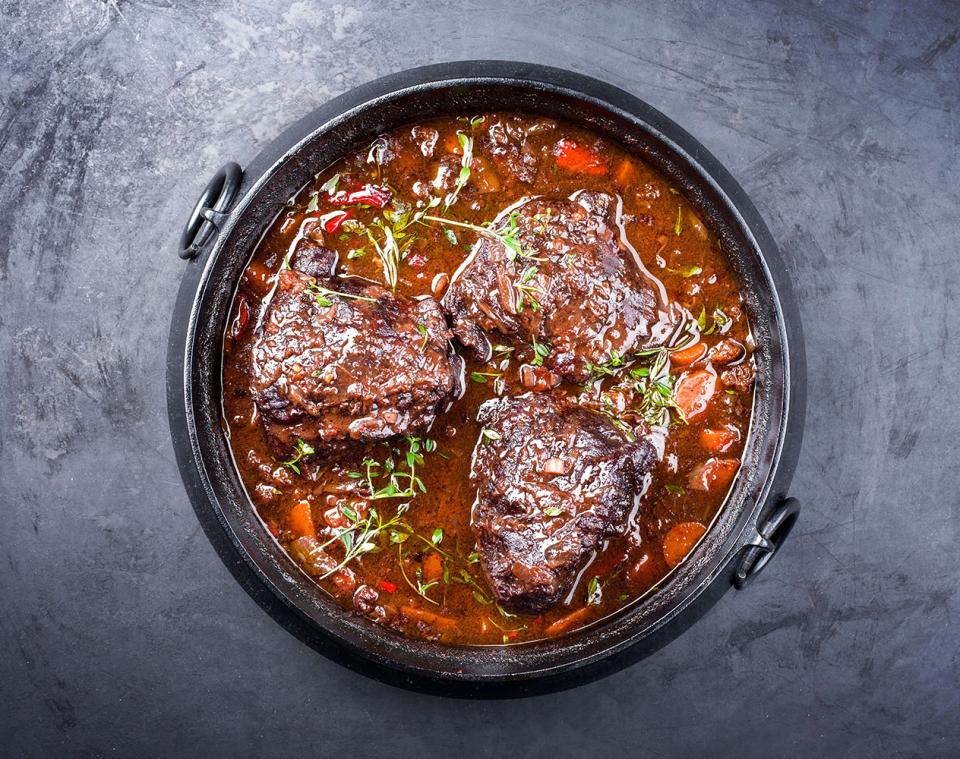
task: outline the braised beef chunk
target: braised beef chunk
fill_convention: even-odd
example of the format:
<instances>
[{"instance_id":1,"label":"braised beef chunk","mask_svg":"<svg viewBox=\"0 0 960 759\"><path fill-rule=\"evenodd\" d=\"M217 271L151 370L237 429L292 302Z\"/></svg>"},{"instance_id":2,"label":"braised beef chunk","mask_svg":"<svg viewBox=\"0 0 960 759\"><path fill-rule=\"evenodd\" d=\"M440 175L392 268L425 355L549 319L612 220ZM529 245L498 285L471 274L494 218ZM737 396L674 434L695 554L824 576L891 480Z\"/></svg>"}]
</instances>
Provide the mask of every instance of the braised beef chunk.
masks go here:
<instances>
[{"instance_id":1,"label":"braised beef chunk","mask_svg":"<svg viewBox=\"0 0 960 759\"><path fill-rule=\"evenodd\" d=\"M485 236L455 275L442 303L451 318L455 335L481 359L488 355L491 338L517 346L539 343L549 351L543 363L569 380L582 382L590 376L591 366L604 364L617 356L664 344L670 333L670 320L652 279L646 274L634 251L621 242L616 220L618 201L609 194L582 192L570 200L533 199L500 216L496 228L501 238Z\"/></svg>"},{"instance_id":2,"label":"braised beef chunk","mask_svg":"<svg viewBox=\"0 0 960 759\"><path fill-rule=\"evenodd\" d=\"M336 450L349 441L380 441L399 434L417 434L429 428L438 413L446 409L459 388L461 367L448 342L450 334L438 304L431 298L416 300L399 296L379 285L354 278L317 278L289 268L279 273L276 287L251 351L251 389L271 446L282 456L294 450L298 437L319 452ZM314 265L320 260L319 255L303 259Z\"/></svg>"},{"instance_id":3,"label":"braised beef chunk","mask_svg":"<svg viewBox=\"0 0 960 759\"><path fill-rule=\"evenodd\" d=\"M338 253L334 250L319 245L305 238L297 247L291 259L290 266L300 272L319 279L330 277L334 274L338 260Z\"/></svg>"},{"instance_id":4,"label":"braised beef chunk","mask_svg":"<svg viewBox=\"0 0 960 759\"><path fill-rule=\"evenodd\" d=\"M477 415L484 429L475 448L471 478L478 491L472 515L472 527L479 546L480 562L497 602L509 610L537 614L562 600L570 593L578 574L607 538L624 532L629 514L657 457L653 445L644 438L629 443L604 415L579 407L560 393L532 393L487 401Z\"/></svg>"}]
</instances>

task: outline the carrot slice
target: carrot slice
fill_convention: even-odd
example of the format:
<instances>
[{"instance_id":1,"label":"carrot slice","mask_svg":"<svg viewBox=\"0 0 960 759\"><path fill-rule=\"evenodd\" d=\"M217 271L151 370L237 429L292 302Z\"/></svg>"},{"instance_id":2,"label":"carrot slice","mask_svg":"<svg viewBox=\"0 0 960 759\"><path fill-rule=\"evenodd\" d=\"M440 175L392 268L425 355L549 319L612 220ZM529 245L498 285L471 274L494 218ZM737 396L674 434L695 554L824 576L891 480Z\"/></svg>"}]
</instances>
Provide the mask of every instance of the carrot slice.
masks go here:
<instances>
[{"instance_id":1,"label":"carrot slice","mask_svg":"<svg viewBox=\"0 0 960 759\"><path fill-rule=\"evenodd\" d=\"M433 582L439 580L443 573L443 565L442 558L439 553L434 552L430 552L423 558L422 567L423 577L426 582Z\"/></svg>"},{"instance_id":2,"label":"carrot slice","mask_svg":"<svg viewBox=\"0 0 960 759\"><path fill-rule=\"evenodd\" d=\"M676 403L688 421L705 412L716 389L716 374L708 370L697 370L683 373L677 382L675 391Z\"/></svg>"},{"instance_id":3,"label":"carrot slice","mask_svg":"<svg viewBox=\"0 0 960 759\"><path fill-rule=\"evenodd\" d=\"M707 347L703 342L698 342L694 344L672 352L670 356L671 363L678 366L687 366L694 363L702 358L707 353Z\"/></svg>"},{"instance_id":4,"label":"carrot slice","mask_svg":"<svg viewBox=\"0 0 960 759\"><path fill-rule=\"evenodd\" d=\"M663 540L663 554L668 567L673 568L683 560L706 530L705 526L697 522L686 522L677 524L670 528Z\"/></svg>"},{"instance_id":5,"label":"carrot slice","mask_svg":"<svg viewBox=\"0 0 960 759\"><path fill-rule=\"evenodd\" d=\"M740 438L740 432L734 425L727 425L718 429L712 429L708 428L700 430L699 437L701 445L707 450L713 453L723 453L730 449Z\"/></svg>"},{"instance_id":6,"label":"carrot slice","mask_svg":"<svg viewBox=\"0 0 960 759\"><path fill-rule=\"evenodd\" d=\"M305 536L314 537L316 533L312 516L310 503L304 499L294 504L287 515L287 523L289 530L299 536Z\"/></svg>"},{"instance_id":7,"label":"carrot slice","mask_svg":"<svg viewBox=\"0 0 960 759\"><path fill-rule=\"evenodd\" d=\"M572 140L564 138L557 142L553 151L557 165L561 168L572 172L597 176L605 175L609 169L605 160L589 148Z\"/></svg>"},{"instance_id":8,"label":"carrot slice","mask_svg":"<svg viewBox=\"0 0 960 759\"><path fill-rule=\"evenodd\" d=\"M704 491L725 490L732 482L740 467L740 461L736 459L725 459L711 458L691 471L689 482L690 489Z\"/></svg>"},{"instance_id":9,"label":"carrot slice","mask_svg":"<svg viewBox=\"0 0 960 759\"><path fill-rule=\"evenodd\" d=\"M636 166L632 161L627 159L620 162L617 167L614 174L614 179L617 186L621 188L626 188L633 184L637 179L638 173Z\"/></svg>"},{"instance_id":10,"label":"carrot slice","mask_svg":"<svg viewBox=\"0 0 960 759\"><path fill-rule=\"evenodd\" d=\"M411 620L427 624L443 632L454 632L458 627L457 621L448 617L442 616L424 609L420 609L412 606L401 606L400 613Z\"/></svg>"},{"instance_id":11,"label":"carrot slice","mask_svg":"<svg viewBox=\"0 0 960 759\"><path fill-rule=\"evenodd\" d=\"M581 626L589 616L592 610L590 606L585 606L551 623L544 631L544 634L548 636L554 636L565 632L574 627Z\"/></svg>"}]
</instances>

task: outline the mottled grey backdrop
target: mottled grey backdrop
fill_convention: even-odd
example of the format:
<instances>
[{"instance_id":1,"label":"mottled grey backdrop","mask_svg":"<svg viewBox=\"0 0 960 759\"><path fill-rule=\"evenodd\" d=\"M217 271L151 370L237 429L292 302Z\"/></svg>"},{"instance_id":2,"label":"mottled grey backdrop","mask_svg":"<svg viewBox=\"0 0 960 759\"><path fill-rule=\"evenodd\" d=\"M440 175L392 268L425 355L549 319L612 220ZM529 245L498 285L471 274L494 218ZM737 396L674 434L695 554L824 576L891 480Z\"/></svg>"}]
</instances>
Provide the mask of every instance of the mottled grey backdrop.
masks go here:
<instances>
[{"instance_id":1,"label":"mottled grey backdrop","mask_svg":"<svg viewBox=\"0 0 960 759\"><path fill-rule=\"evenodd\" d=\"M0 357L0 754L16 756L278 755L409 756L863 756L958 755L960 738L958 497L960 243L960 7L955 3L727 2L676 0L668 4L399 0L320 2L125 0L4 0L0 14ZM653 657L605 680L564 693L512 702L465 702L407 693L358 676L324 659L276 625L231 578L200 531L175 467L164 409L164 355L169 316L182 268L173 245L202 183L226 158L246 162L285 126L332 96L373 77L427 62L480 57L521 59L572 68L628 89L681 123L721 159L751 194L785 253L801 299L809 362L809 407L805 442L793 491L804 503L803 519L783 552L749 591L730 594L698 625Z\"/></svg>"}]
</instances>

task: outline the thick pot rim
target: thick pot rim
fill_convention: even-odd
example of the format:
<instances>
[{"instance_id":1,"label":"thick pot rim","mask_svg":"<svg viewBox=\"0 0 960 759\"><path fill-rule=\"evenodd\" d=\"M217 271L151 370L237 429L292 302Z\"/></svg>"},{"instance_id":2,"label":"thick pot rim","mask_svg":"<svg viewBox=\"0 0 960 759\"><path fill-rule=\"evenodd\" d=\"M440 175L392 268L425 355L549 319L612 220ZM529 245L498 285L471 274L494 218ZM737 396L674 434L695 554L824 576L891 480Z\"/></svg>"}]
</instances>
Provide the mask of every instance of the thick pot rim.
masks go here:
<instances>
[{"instance_id":1,"label":"thick pot rim","mask_svg":"<svg viewBox=\"0 0 960 759\"><path fill-rule=\"evenodd\" d=\"M729 588L738 557L764 537L758 520L786 494L799 447L804 406L804 356L798 310L780 253L764 223L742 188L698 141L654 108L621 89L569 71L530 64L496 61L467 61L413 69L379 79L335 98L286 130L248 165L234 209L216 218L219 233L206 256L188 265L174 314L168 351L168 407L178 464L201 523L223 559L245 587L279 621L326 654L366 673L406 686L456 695L506 695L551 690L600 676L653 651L696 619ZM224 456L225 440L217 422L220 412L210 355L219 353L217 318L222 326L239 276L236 260L230 269L223 261L246 250L248 259L260 231L274 218L285 183L280 178L305 175L321 141L335 139L345 145L362 133L410 122L440 97L462 104L508 92L537 108L561 110L597 130L633 129L642 158L680 167L675 178L696 207L722 210L734 252L752 278L749 290L770 322L757 347L768 350L766 372L777 386L762 388L764 413L758 424L756 405L748 448L756 454L751 479L740 476L706 537L655 594L608 618L558 640L501 647L448 646L404 638L317 597L316 587L284 554L273 551L250 501L230 483L233 460Z\"/></svg>"}]
</instances>

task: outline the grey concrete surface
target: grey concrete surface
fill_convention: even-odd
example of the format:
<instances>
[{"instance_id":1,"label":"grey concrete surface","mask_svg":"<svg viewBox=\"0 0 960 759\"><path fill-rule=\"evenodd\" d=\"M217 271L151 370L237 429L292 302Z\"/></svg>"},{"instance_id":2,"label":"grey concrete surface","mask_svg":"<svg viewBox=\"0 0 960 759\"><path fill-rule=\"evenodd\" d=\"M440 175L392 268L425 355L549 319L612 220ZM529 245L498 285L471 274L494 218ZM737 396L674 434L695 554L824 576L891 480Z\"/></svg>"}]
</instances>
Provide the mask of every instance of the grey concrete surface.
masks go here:
<instances>
[{"instance_id":1,"label":"grey concrete surface","mask_svg":"<svg viewBox=\"0 0 960 759\"><path fill-rule=\"evenodd\" d=\"M675 2L667 4L402 0L323 2L124 0L5 0L0 13L0 752L6 756L713 756L960 756L960 560L958 556L960 197L960 5L946 2ZM164 405L165 339L181 270L174 248L184 218L208 175L227 158L246 162L285 126L335 94L380 75L427 62L482 57L536 61L589 73L635 93L682 124L720 158L751 194L788 259L801 301L809 362L808 427L793 492L805 504L802 520L784 551L748 591L730 594L690 631L647 660L602 681L558 694L509 702L469 702L410 693L358 676L318 655L274 623L233 580L201 533L174 464Z\"/></svg>"}]
</instances>

